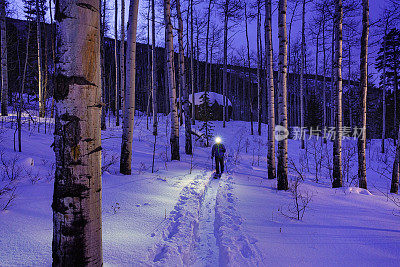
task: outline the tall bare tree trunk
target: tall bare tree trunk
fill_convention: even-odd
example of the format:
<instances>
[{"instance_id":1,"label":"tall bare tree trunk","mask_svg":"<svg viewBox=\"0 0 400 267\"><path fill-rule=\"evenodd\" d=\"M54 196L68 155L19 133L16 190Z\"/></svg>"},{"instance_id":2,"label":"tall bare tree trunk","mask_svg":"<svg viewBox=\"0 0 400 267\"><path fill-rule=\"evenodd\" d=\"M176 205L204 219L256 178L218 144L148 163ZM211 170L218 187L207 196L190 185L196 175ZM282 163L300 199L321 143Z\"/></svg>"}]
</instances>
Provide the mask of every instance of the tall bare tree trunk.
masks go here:
<instances>
[{"instance_id":1,"label":"tall bare tree trunk","mask_svg":"<svg viewBox=\"0 0 400 267\"><path fill-rule=\"evenodd\" d=\"M335 133L336 135L334 140L333 151L333 179L332 186L333 188L342 187L342 123L342 72L341 74L342 66L342 29L343 11L342 0L335 0L335 64L335 91L336 95L335 100Z\"/></svg>"},{"instance_id":2,"label":"tall bare tree trunk","mask_svg":"<svg viewBox=\"0 0 400 267\"><path fill-rule=\"evenodd\" d=\"M151 67L152 77L151 81L152 91L152 105L153 125L153 135L157 136L157 94L156 81L157 77L156 58L156 44L155 23L155 0L151 0L152 16L152 44L151 48L152 58Z\"/></svg>"},{"instance_id":3,"label":"tall bare tree trunk","mask_svg":"<svg viewBox=\"0 0 400 267\"><path fill-rule=\"evenodd\" d=\"M120 173L127 175L131 175L132 149L134 122L135 106L135 93L136 85L135 87L136 75L136 39L138 15L138 10L139 0L130 0L127 34L127 53L126 86L124 99L125 103L125 109L123 118L122 133L121 157L120 162Z\"/></svg>"},{"instance_id":4,"label":"tall bare tree trunk","mask_svg":"<svg viewBox=\"0 0 400 267\"><path fill-rule=\"evenodd\" d=\"M24 66L22 79L22 83L21 90L19 96L19 105L17 113L18 143L18 151L22 153L22 114L24 99L23 100L23 95L25 91L25 85L27 68L29 56L29 47L31 28L31 24L32 23L28 22L28 30L26 44L26 50ZM14 143L14 152L15 150L15 141Z\"/></svg>"},{"instance_id":5,"label":"tall bare tree trunk","mask_svg":"<svg viewBox=\"0 0 400 267\"><path fill-rule=\"evenodd\" d=\"M121 23L120 32L121 36L120 45L120 63L119 67L120 75L120 90L122 106L123 115L121 116L124 116L125 108L125 82L126 78L125 69L125 0L121 0Z\"/></svg>"},{"instance_id":6,"label":"tall bare tree trunk","mask_svg":"<svg viewBox=\"0 0 400 267\"><path fill-rule=\"evenodd\" d=\"M228 44L228 21L229 15L228 17L229 7L229 2L230 1L226 0L224 6L224 25L223 32L224 30L223 50L223 128L227 127L226 126L226 121L227 103L226 99L227 89L227 60L228 54L227 56Z\"/></svg>"},{"instance_id":7,"label":"tall bare tree trunk","mask_svg":"<svg viewBox=\"0 0 400 267\"><path fill-rule=\"evenodd\" d=\"M52 59L53 67L55 67L55 37L55 28L53 23L52 6L52 0L49 0L49 14L50 18L51 30L50 36L51 36L52 52ZM54 92L54 87L53 90L53 95L51 105L51 118L54 118L54 109L55 105Z\"/></svg>"},{"instance_id":8,"label":"tall bare tree trunk","mask_svg":"<svg viewBox=\"0 0 400 267\"><path fill-rule=\"evenodd\" d=\"M208 64L209 57L208 59L209 53L209 43L210 23L210 22L212 1L213 0L209 0L208 10L207 17L206 41L206 47L205 51L206 55L205 65L204 78L204 93L206 96L211 89L211 63L208 71L208 68L209 62ZM204 104L205 114L207 114L209 106ZM207 136L209 132L208 123L206 125L206 136ZM206 145L208 148L209 144L209 138L207 137L206 140ZM211 48L211 52L212 54L212 50ZM210 76L209 74L210 71Z\"/></svg>"},{"instance_id":9,"label":"tall bare tree trunk","mask_svg":"<svg viewBox=\"0 0 400 267\"><path fill-rule=\"evenodd\" d=\"M105 14L106 0L102 0L99 5L100 11L100 35L101 33L100 42L101 64L101 76L102 98L102 102L105 103L106 92L105 67L105 50L104 46L105 46L104 40L105 28ZM106 113L106 109L104 108L102 109L101 122L101 128L102 130L106 130L106 123L105 119ZM103 1L103 6L102 4Z\"/></svg>"},{"instance_id":10,"label":"tall bare tree trunk","mask_svg":"<svg viewBox=\"0 0 400 267\"><path fill-rule=\"evenodd\" d=\"M3 116L7 116L8 114L8 76L7 53L7 49L6 26L6 19L5 0L2 0L0 6L0 18L1 50L1 104L1 115Z\"/></svg>"},{"instance_id":11,"label":"tall bare tree trunk","mask_svg":"<svg viewBox=\"0 0 400 267\"><path fill-rule=\"evenodd\" d=\"M152 104L153 126L154 144L153 148L152 167L152 173L154 173L155 154L156 144L158 132L157 106L157 102L156 100L157 96L156 79L157 78L156 73L156 48L155 27L155 0L151 0L152 16L152 42L151 51L152 55L151 70L152 74L151 83L152 89L151 87L152 93Z\"/></svg>"},{"instance_id":12,"label":"tall bare tree trunk","mask_svg":"<svg viewBox=\"0 0 400 267\"><path fill-rule=\"evenodd\" d=\"M201 86L200 85L200 48L199 44L200 30L200 25L197 17L196 20L196 54L195 52L196 56L196 85L197 91L200 91Z\"/></svg>"},{"instance_id":13,"label":"tall bare tree trunk","mask_svg":"<svg viewBox=\"0 0 400 267\"><path fill-rule=\"evenodd\" d=\"M302 9L302 30L301 53L301 63L300 84L300 123L301 131L303 131L304 127L304 78L305 58L305 12L306 0L303 0ZM304 142L305 136L301 136L301 149L305 149L305 144Z\"/></svg>"},{"instance_id":14,"label":"tall bare tree trunk","mask_svg":"<svg viewBox=\"0 0 400 267\"><path fill-rule=\"evenodd\" d=\"M350 39L349 41L348 66L348 91L349 99L348 97L349 113L349 120L350 126L352 129L353 125L352 102L351 95L352 97L351 77L351 50Z\"/></svg>"},{"instance_id":15,"label":"tall bare tree trunk","mask_svg":"<svg viewBox=\"0 0 400 267\"><path fill-rule=\"evenodd\" d=\"M326 57L326 49L325 30L326 18L325 9L326 5L324 5L323 8L323 14L322 29L323 55L323 128L326 129L327 125L327 110L326 91L326 69L327 71L326 64L327 64ZM323 139L324 143L327 143L327 139L325 138Z\"/></svg>"},{"instance_id":16,"label":"tall bare tree trunk","mask_svg":"<svg viewBox=\"0 0 400 267\"><path fill-rule=\"evenodd\" d=\"M279 124L287 130L287 60L287 37L286 22L287 0L279 0L278 15L278 23L279 31L278 35L279 41L279 47L278 86L278 90ZM288 190L287 156L287 148L288 142L287 138L278 141L278 153L277 176L277 190Z\"/></svg>"},{"instance_id":17,"label":"tall bare tree trunk","mask_svg":"<svg viewBox=\"0 0 400 267\"><path fill-rule=\"evenodd\" d=\"M258 135L261 136L261 127L262 123L261 119L261 99L262 95L261 88L261 53L262 53L260 48L261 36L261 8L260 4L261 0L257 0L258 11L257 16L257 87L258 91L257 104L257 109L258 129Z\"/></svg>"},{"instance_id":18,"label":"tall bare tree trunk","mask_svg":"<svg viewBox=\"0 0 400 267\"><path fill-rule=\"evenodd\" d=\"M382 119L382 123L383 127L382 129L381 148L381 153L385 153L385 148L386 128L386 84L387 80L386 75L386 53L387 55L386 48L387 44L386 37L386 31L385 31L383 59L383 75L382 90L383 88L382 95L383 110Z\"/></svg>"},{"instance_id":19,"label":"tall bare tree trunk","mask_svg":"<svg viewBox=\"0 0 400 267\"><path fill-rule=\"evenodd\" d=\"M167 37L166 35L167 60L168 76L168 81L170 92L170 101L171 123L171 134L170 138L171 150L171 160L180 160L179 145L179 124L177 107L176 86L174 70L174 57L173 34L173 29L171 21L171 7L170 0L164 0L164 12Z\"/></svg>"},{"instance_id":20,"label":"tall bare tree trunk","mask_svg":"<svg viewBox=\"0 0 400 267\"><path fill-rule=\"evenodd\" d=\"M115 9L114 16L114 51L115 71L115 110L116 122L116 126L120 126L120 119L119 115L120 109L120 93L121 93L119 89L119 71L118 64L119 66L118 59L118 55L117 51L118 43L118 14L118 2L119 1L115 0L114 5L114 11Z\"/></svg>"},{"instance_id":21,"label":"tall bare tree trunk","mask_svg":"<svg viewBox=\"0 0 400 267\"><path fill-rule=\"evenodd\" d=\"M267 156L268 174L268 179L276 179L275 153L275 107L274 102L275 96L273 70L273 53L271 23L272 15L271 4L271 0L265 0L265 37L266 71L267 84L268 98L268 152Z\"/></svg>"},{"instance_id":22,"label":"tall bare tree trunk","mask_svg":"<svg viewBox=\"0 0 400 267\"><path fill-rule=\"evenodd\" d=\"M101 133L100 124L102 103L101 102L100 43L100 23L99 0L86 0L83 6L76 0L58 0L56 6L57 36L58 40L57 45L58 63L56 67L56 86L55 90L56 108L54 142L56 165L53 200L52 206L53 212L53 266L102 266L101 189Z\"/></svg>"},{"instance_id":23,"label":"tall bare tree trunk","mask_svg":"<svg viewBox=\"0 0 400 267\"><path fill-rule=\"evenodd\" d=\"M147 18L146 16L147 24L147 52L146 73L146 87L148 99L147 97L146 119L146 129L149 130L149 119L151 106L152 88L151 84L152 80L151 61L151 56L150 35L150 24L151 0L148 1Z\"/></svg>"},{"instance_id":24,"label":"tall bare tree trunk","mask_svg":"<svg viewBox=\"0 0 400 267\"><path fill-rule=\"evenodd\" d=\"M186 86L185 67L184 56L183 33L183 22L181 13L181 9L180 0L176 0L176 5L178 22L179 26L178 32L179 50L179 62L180 66L179 71L179 82L183 95L183 99L179 102L183 101L183 105L185 117L185 153L191 156L192 152L192 145L191 128L190 109L188 97L188 89Z\"/></svg>"},{"instance_id":25,"label":"tall bare tree trunk","mask_svg":"<svg viewBox=\"0 0 400 267\"><path fill-rule=\"evenodd\" d=\"M208 10L207 15L207 19L206 38L206 48L205 46L206 52L205 50L206 56L205 64L204 79L204 84L205 86L204 91L207 91L208 85L208 64L209 46L209 38L210 26L210 22L211 10L212 0L209 0ZM211 81L210 82L211 84Z\"/></svg>"},{"instance_id":26,"label":"tall bare tree trunk","mask_svg":"<svg viewBox=\"0 0 400 267\"><path fill-rule=\"evenodd\" d=\"M45 115L45 100L43 90L43 85L42 64L42 56L41 27L40 11L39 4L39 0L36 0L36 13L37 33L37 47L38 51L37 55L38 73L38 87L39 117L44 117Z\"/></svg>"},{"instance_id":27,"label":"tall bare tree trunk","mask_svg":"<svg viewBox=\"0 0 400 267\"><path fill-rule=\"evenodd\" d=\"M367 189L366 170L366 158L365 154L366 142L366 131L367 109L366 105L367 99L368 72L368 66L367 62L368 56L368 49L369 27L369 0L362 0L363 9L362 24L363 24L362 35L361 39L360 68L361 94L361 123L360 128L362 128L362 137L358 139L358 171L359 187L362 188Z\"/></svg>"},{"instance_id":28,"label":"tall bare tree trunk","mask_svg":"<svg viewBox=\"0 0 400 267\"><path fill-rule=\"evenodd\" d=\"M190 10L190 64L191 80L190 78L191 83L192 103L192 124L195 125L195 107L196 105L195 100L195 96L194 77L194 45L193 47L194 42L193 37L194 39L193 14L193 0L189 0Z\"/></svg>"},{"instance_id":29,"label":"tall bare tree trunk","mask_svg":"<svg viewBox=\"0 0 400 267\"><path fill-rule=\"evenodd\" d=\"M316 48L315 60L316 64L315 69L315 77L314 86L313 95L315 96L317 95L318 79L318 74L319 56L319 42L320 26L318 26L318 32L316 36L316 45L315 50Z\"/></svg>"},{"instance_id":30,"label":"tall bare tree trunk","mask_svg":"<svg viewBox=\"0 0 400 267\"><path fill-rule=\"evenodd\" d=\"M251 76L250 69L250 48L248 30L248 22L247 7L246 2L244 3L245 19L246 41L247 47L247 78L249 89L249 95L250 113L251 134L252 135L254 134L253 119L253 94L251 79L250 74Z\"/></svg>"},{"instance_id":31,"label":"tall bare tree trunk","mask_svg":"<svg viewBox=\"0 0 400 267\"><path fill-rule=\"evenodd\" d=\"M289 23L288 38L288 73L287 78L289 79L290 77L289 78L290 74L291 60L291 37L292 27L294 20L294 19L299 2L300 1L296 1L294 2L295 6L293 8L293 12L290 19ZM295 115L297 114L296 110L294 110L293 114ZM296 119L295 118L294 122L297 123ZM288 81L287 83L289 84L289 80ZM294 73L293 70L292 73Z\"/></svg>"}]
</instances>

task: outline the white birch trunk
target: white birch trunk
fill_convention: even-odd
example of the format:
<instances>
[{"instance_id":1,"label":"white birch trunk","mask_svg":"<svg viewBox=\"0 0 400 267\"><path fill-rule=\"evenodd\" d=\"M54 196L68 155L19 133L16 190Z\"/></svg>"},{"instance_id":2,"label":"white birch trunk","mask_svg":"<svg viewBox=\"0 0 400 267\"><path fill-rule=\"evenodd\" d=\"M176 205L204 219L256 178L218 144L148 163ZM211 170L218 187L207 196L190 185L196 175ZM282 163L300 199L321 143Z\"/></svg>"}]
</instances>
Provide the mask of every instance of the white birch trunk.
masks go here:
<instances>
[{"instance_id":1,"label":"white birch trunk","mask_svg":"<svg viewBox=\"0 0 400 267\"><path fill-rule=\"evenodd\" d=\"M227 87L227 60L228 54L227 56L228 44L228 22L229 2L230 1L226 0L224 5L224 25L223 32L224 30L223 49L223 128L227 127L226 126L226 115L227 105L226 101Z\"/></svg>"},{"instance_id":2,"label":"white birch trunk","mask_svg":"<svg viewBox=\"0 0 400 267\"><path fill-rule=\"evenodd\" d=\"M152 52L151 69L152 74L151 77L151 85L152 105L153 127L154 143L153 147L152 164L152 173L154 173L156 145L158 132L157 109L157 103L156 98L157 94L156 85L156 54L155 21L155 0L151 0L152 18L152 39L151 54Z\"/></svg>"},{"instance_id":3,"label":"white birch trunk","mask_svg":"<svg viewBox=\"0 0 400 267\"><path fill-rule=\"evenodd\" d=\"M266 7L265 8L265 35L266 71L267 84L268 98L268 152L267 156L268 174L268 179L276 179L275 153L275 106L274 102L275 96L273 70L273 54L271 22L272 16L271 4L271 0L266 0L265 3Z\"/></svg>"},{"instance_id":4,"label":"white birch trunk","mask_svg":"<svg viewBox=\"0 0 400 267\"><path fill-rule=\"evenodd\" d=\"M170 0L164 0L164 11L166 30L167 35L166 38L167 57L168 79L168 83L170 91L170 104L171 126L171 134L170 138L171 150L171 160L180 160L179 145L179 123L177 105L176 87L174 69L174 58L173 35L173 29L171 21L171 9Z\"/></svg>"},{"instance_id":5,"label":"white birch trunk","mask_svg":"<svg viewBox=\"0 0 400 267\"><path fill-rule=\"evenodd\" d=\"M183 105L185 117L185 153L191 156L192 152L192 143L191 130L190 107L188 97L188 89L186 86L185 67L184 56L183 33L183 22L181 13L181 9L180 0L176 0L176 5L179 28L178 30L179 52L179 62L180 66L179 71L179 82L181 90L183 94L183 99L179 102L183 101Z\"/></svg>"},{"instance_id":6,"label":"white birch trunk","mask_svg":"<svg viewBox=\"0 0 400 267\"><path fill-rule=\"evenodd\" d=\"M86 0L84 4L76 0L58 0L56 7L57 37L58 38L55 93L56 107L54 142L54 148L56 160L56 166L52 207L53 211L53 266L102 266L101 193L101 131L100 124L102 103L101 102L100 40L100 23L99 0Z\"/></svg>"},{"instance_id":7,"label":"white birch trunk","mask_svg":"<svg viewBox=\"0 0 400 267\"><path fill-rule=\"evenodd\" d=\"M261 13L260 1L262 0L257 0L258 11L257 16L257 87L258 91L257 104L257 110L258 130L258 135L261 136L261 85L261 52L260 48L261 36Z\"/></svg>"},{"instance_id":8,"label":"white birch trunk","mask_svg":"<svg viewBox=\"0 0 400 267\"><path fill-rule=\"evenodd\" d=\"M40 12L39 5L39 0L36 0L36 13L37 33L37 54L38 74L38 83L39 113L39 117L44 117L45 115L45 103L43 90L42 63L42 59L41 38Z\"/></svg>"},{"instance_id":9,"label":"white birch trunk","mask_svg":"<svg viewBox=\"0 0 400 267\"><path fill-rule=\"evenodd\" d=\"M333 188L342 187L342 131L342 72L341 74L342 66L342 29L343 11L342 0L335 0L335 65L335 108L335 137L333 147L333 179L332 186Z\"/></svg>"},{"instance_id":10,"label":"white birch trunk","mask_svg":"<svg viewBox=\"0 0 400 267\"><path fill-rule=\"evenodd\" d=\"M120 75L120 91L121 97L122 109L123 113L122 116L124 116L125 108L125 81L126 77L125 72L125 0L121 0L121 23L120 32L121 36L120 45L120 63L119 67Z\"/></svg>"},{"instance_id":11,"label":"white birch trunk","mask_svg":"<svg viewBox=\"0 0 400 267\"><path fill-rule=\"evenodd\" d=\"M207 91L208 87L208 64L209 46L209 40L210 24L211 8L212 0L209 0L208 10L207 15L207 19L206 38L206 44L205 48L206 58L205 63L204 80L204 84L205 86L204 91Z\"/></svg>"},{"instance_id":12,"label":"white birch trunk","mask_svg":"<svg viewBox=\"0 0 400 267\"><path fill-rule=\"evenodd\" d=\"M153 135L157 137L157 103L156 99L157 95L156 84L156 77L157 79L156 72L156 50L155 19L155 0L151 0L152 10L152 48L151 46L152 60L151 68L152 76L152 102L153 124Z\"/></svg>"},{"instance_id":13,"label":"white birch trunk","mask_svg":"<svg viewBox=\"0 0 400 267\"><path fill-rule=\"evenodd\" d=\"M114 87L115 93L115 110L116 122L116 126L120 126L120 119L119 115L120 107L120 92L118 84L119 84L119 79L118 56L117 52L118 42L118 30L117 32L118 25L117 20L118 22L118 2L119 1L115 0L114 5L114 34L114 52L115 72L115 89Z\"/></svg>"},{"instance_id":14,"label":"white birch trunk","mask_svg":"<svg viewBox=\"0 0 400 267\"><path fill-rule=\"evenodd\" d=\"M304 78L305 58L305 10L306 0L303 0L302 9L302 34L301 49L301 58L300 89L300 123L301 131L303 131L304 127ZM301 149L305 149L305 145L304 140L305 136L301 136Z\"/></svg>"},{"instance_id":15,"label":"white birch trunk","mask_svg":"<svg viewBox=\"0 0 400 267\"><path fill-rule=\"evenodd\" d=\"M363 25L361 41L360 66L361 95L361 123L360 128L364 129L362 137L358 141L358 171L359 187L362 188L367 189L366 170L366 158L365 154L366 144L366 135L367 113L367 108L366 104L367 100L368 70L368 49L369 27L369 0L362 0L363 10L362 23Z\"/></svg>"},{"instance_id":16,"label":"white birch trunk","mask_svg":"<svg viewBox=\"0 0 400 267\"><path fill-rule=\"evenodd\" d=\"M103 0L103 4L102 6L102 1L100 1L99 10L100 8L100 35L101 33L100 42L101 72L101 77L102 97L102 102L105 103L106 101L106 86L105 65L105 47L104 49L105 44L104 40L105 18L105 0ZM101 128L102 130L106 130L106 123L105 119L106 115L106 109L104 108L102 109L101 124Z\"/></svg>"},{"instance_id":17,"label":"white birch trunk","mask_svg":"<svg viewBox=\"0 0 400 267\"><path fill-rule=\"evenodd\" d=\"M195 125L195 107L196 105L195 100L195 96L194 77L194 58L193 52L194 54L194 46L193 48L194 39L193 41L194 36L193 17L193 0L189 0L190 10L190 58L190 64L191 80L190 78L191 83L192 101L192 124Z\"/></svg>"},{"instance_id":18,"label":"white birch trunk","mask_svg":"<svg viewBox=\"0 0 400 267\"><path fill-rule=\"evenodd\" d=\"M279 0L278 15L278 23L279 31L278 35L279 41L279 47L278 86L278 98L279 120L280 125L287 129L287 37L286 22L287 0ZM288 190L288 183L287 160L287 149L288 141L286 137L285 139L278 141L278 153L277 176L277 190Z\"/></svg>"},{"instance_id":19,"label":"white birch trunk","mask_svg":"<svg viewBox=\"0 0 400 267\"><path fill-rule=\"evenodd\" d=\"M250 48L248 30L248 22L247 9L246 2L244 7L245 13L245 28L246 34L247 54L247 73L248 77L247 78L249 89L249 93L250 119L251 131L251 135L255 134L254 133L253 120L253 102L252 87L250 73Z\"/></svg>"},{"instance_id":20,"label":"white birch trunk","mask_svg":"<svg viewBox=\"0 0 400 267\"><path fill-rule=\"evenodd\" d=\"M326 91L326 63L327 65L326 56L326 50L325 41L326 43L325 36L325 26L326 22L325 7L326 7L324 4L323 8L323 12L322 30L323 54L323 128L326 129L327 125L327 110ZM325 144L327 141L327 139L325 138L323 140Z\"/></svg>"},{"instance_id":21,"label":"white birch trunk","mask_svg":"<svg viewBox=\"0 0 400 267\"><path fill-rule=\"evenodd\" d=\"M134 122L135 106L135 97L136 65L136 36L137 30L138 10L139 0L130 0L127 35L127 55L126 86L124 99L125 103L125 109L123 118L122 133L121 157L120 162L120 173L127 175L131 175L132 149Z\"/></svg>"}]
</instances>

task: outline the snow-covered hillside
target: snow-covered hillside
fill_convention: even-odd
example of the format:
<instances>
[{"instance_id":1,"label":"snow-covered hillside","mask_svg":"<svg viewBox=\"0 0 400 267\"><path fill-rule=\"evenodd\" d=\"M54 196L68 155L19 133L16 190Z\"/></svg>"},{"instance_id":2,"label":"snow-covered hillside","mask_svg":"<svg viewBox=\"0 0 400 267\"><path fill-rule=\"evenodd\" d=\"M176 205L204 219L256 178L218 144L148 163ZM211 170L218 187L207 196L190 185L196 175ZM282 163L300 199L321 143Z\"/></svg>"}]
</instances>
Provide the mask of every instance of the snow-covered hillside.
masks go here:
<instances>
[{"instance_id":1,"label":"snow-covered hillside","mask_svg":"<svg viewBox=\"0 0 400 267\"><path fill-rule=\"evenodd\" d=\"M184 265L203 266L227 265L231 266L308 265L334 266L341 265L363 266L368 265L397 266L400 260L400 209L398 196L388 194L390 183L390 171L386 166L393 164L393 145L389 146L387 155L380 154L378 142L373 140L367 146L367 178L369 191L356 188L355 178L357 166L356 144L351 140L344 141L343 156L345 188L332 189L329 170L332 158L331 144L323 145L320 141L310 140L306 142L307 150L300 151L299 142L289 140L289 168L291 183L291 191L281 192L276 190L276 180L266 180L266 125L262 137L250 135L250 122L227 122L227 128L222 128L222 122L214 122L214 133L221 137L228 150L226 172L219 180L212 179L211 149L202 147L196 143L193 157L185 155L182 148L180 162L169 162L169 120L161 115L156 150L155 172L151 174L152 151L154 139L149 121L149 131L146 126L146 116L136 116L135 121L133 165L133 174L129 176L120 175L118 171L121 136L121 127L109 126L102 134L103 160L103 253L105 265L132 266L180 266ZM17 265L32 266L51 265L52 217L51 205L52 201L54 162L53 141L53 124L49 120L45 134L43 120L38 134L37 123L31 123L29 131L28 119L24 125L22 153L14 152L13 147L14 130L11 122L2 122L0 135L1 169L1 184L5 183L6 174L13 170L17 174L13 183L16 187L14 200L6 211L0 212L0 266L13 266ZM299 201L299 208L305 207L301 220L297 220L297 212L294 200L295 195ZM184 125L181 129L181 148L184 144Z\"/></svg>"}]
</instances>

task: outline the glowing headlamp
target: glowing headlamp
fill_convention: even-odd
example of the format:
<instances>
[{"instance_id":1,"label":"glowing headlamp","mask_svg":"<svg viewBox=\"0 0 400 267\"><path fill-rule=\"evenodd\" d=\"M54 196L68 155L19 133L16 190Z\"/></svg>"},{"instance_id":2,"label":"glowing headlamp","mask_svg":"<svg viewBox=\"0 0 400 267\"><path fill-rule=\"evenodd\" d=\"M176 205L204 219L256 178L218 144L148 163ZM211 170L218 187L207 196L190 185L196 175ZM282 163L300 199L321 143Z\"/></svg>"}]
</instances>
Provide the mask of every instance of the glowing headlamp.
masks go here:
<instances>
[{"instance_id":1,"label":"glowing headlamp","mask_svg":"<svg viewBox=\"0 0 400 267\"><path fill-rule=\"evenodd\" d=\"M220 137L216 137L215 140L215 141L217 144L221 143L221 138Z\"/></svg>"}]
</instances>

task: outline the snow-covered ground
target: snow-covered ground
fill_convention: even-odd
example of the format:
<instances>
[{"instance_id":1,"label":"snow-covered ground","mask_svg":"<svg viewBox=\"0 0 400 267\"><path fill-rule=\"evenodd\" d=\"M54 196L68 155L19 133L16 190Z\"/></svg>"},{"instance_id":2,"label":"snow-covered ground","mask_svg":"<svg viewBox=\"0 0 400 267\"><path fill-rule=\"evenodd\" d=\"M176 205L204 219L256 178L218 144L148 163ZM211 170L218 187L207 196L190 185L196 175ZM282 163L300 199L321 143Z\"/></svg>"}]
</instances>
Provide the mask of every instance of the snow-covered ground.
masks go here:
<instances>
[{"instance_id":1,"label":"snow-covered ground","mask_svg":"<svg viewBox=\"0 0 400 267\"><path fill-rule=\"evenodd\" d=\"M109 126L107 130L102 132L103 166L107 166L103 174L103 250L105 265L207 266L226 265L230 266L303 265L349 265L358 266L369 265L398 266L400 259L400 208L394 203L399 197L387 193L390 185L390 169L393 162L393 145L388 144L388 153L379 154L379 142L374 140L368 144L367 157L367 176L369 191L357 189L356 180L357 158L355 142L345 140L343 153L345 188L332 189L328 167L332 159L331 144L326 145L310 140L305 151L299 150L299 142L289 140L289 176L293 190L294 180L298 181L297 194L299 201L309 201L301 221L293 218L297 216L293 198L294 190L282 192L276 190L276 180L266 180L266 125L262 137L250 135L250 122L229 122L224 130L221 122L215 122L214 134L220 136L227 147L227 172L218 180L212 179L210 148L205 148L196 143L193 157L185 155L182 148L180 162L169 162L169 118L160 116L155 163L155 172L151 174L152 151L154 139L151 133L151 120L148 131L146 117L137 115L134 136L133 175L125 176L118 173L121 127ZM7 210L0 212L0 266L19 265L32 266L51 265L52 215L51 207L53 186L54 156L52 149L52 123L49 119L45 135L43 120L38 134L37 123L24 123L22 153L14 152L13 147L14 130L11 122L1 123L0 128L1 176L0 185L4 185L5 170L9 171L15 158L16 187L15 199ZM181 148L184 144L184 126L181 126ZM201 122L197 122L196 129L200 128Z\"/></svg>"}]
</instances>

